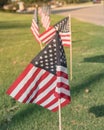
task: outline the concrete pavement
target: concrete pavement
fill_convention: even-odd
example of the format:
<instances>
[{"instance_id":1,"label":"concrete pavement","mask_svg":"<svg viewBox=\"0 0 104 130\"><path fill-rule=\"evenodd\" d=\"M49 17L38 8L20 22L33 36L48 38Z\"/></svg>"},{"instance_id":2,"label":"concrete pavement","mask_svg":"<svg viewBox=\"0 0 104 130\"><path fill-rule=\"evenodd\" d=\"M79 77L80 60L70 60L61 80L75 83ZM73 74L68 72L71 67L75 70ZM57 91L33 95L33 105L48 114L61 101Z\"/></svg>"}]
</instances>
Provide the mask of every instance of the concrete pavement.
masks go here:
<instances>
[{"instance_id":1,"label":"concrete pavement","mask_svg":"<svg viewBox=\"0 0 104 130\"><path fill-rule=\"evenodd\" d=\"M65 7L54 9L53 8L52 13L59 14L66 16L69 16L67 15L71 14L71 16L80 20L83 21L91 23L102 26L104 26L104 4L102 3L100 4L95 4L85 5L71 6Z\"/></svg>"}]
</instances>

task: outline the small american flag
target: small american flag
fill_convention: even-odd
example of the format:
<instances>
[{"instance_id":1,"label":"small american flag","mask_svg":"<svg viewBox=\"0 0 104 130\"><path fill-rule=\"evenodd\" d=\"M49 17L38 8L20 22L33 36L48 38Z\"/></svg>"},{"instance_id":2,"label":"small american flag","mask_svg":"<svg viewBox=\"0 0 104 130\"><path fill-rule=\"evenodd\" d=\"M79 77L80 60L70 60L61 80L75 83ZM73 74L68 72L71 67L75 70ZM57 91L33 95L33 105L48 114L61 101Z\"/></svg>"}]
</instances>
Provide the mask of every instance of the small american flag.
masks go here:
<instances>
[{"instance_id":1,"label":"small american flag","mask_svg":"<svg viewBox=\"0 0 104 130\"><path fill-rule=\"evenodd\" d=\"M58 110L58 99L60 98L61 103L61 107L62 107L70 103L70 93L68 77L66 60L64 51L61 40L58 34L56 34L53 38L51 42L34 58L22 73L10 87L7 91L7 94L11 96L17 100L24 103L35 103L50 110L54 112Z\"/></svg>"},{"instance_id":2,"label":"small american flag","mask_svg":"<svg viewBox=\"0 0 104 130\"><path fill-rule=\"evenodd\" d=\"M39 28L38 23L39 25L38 20L38 9L36 8L34 12L34 17L32 21L31 30L38 43L41 44L41 42L39 36L40 35L39 32Z\"/></svg>"},{"instance_id":3,"label":"small american flag","mask_svg":"<svg viewBox=\"0 0 104 130\"><path fill-rule=\"evenodd\" d=\"M57 23L52 27L50 27L47 31L43 32L40 36L40 40L44 43L48 44L51 39L53 36L54 34L55 36L56 31L58 31L62 41L62 44L65 46L70 46L71 42L71 31L69 29L69 17L67 17L63 19Z\"/></svg>"},{"instance_id":4,"label":"small american flag","mask_svg":"<svg viewBox=\"0 0 104 130\"><path fill-rule=\"evenodd\" d=\"M40 6L38 9L38 13L41 18L42 16L42 8Z\"/></svg>"},{"instance_id":5,"label":"small american flag","mask_svg":"<svg viewBox=\"0 0 104 130\"><path fill-rule=\"evenodd\" d=\"M50 24L50 6L43 6L42 9L41 8L39 12L41 13L39 13L41 17L41 21L43 26L46 30L49 28Z\"/></svg>"},{"instance_id":6,"label":"small american flag","mask_svg":"<svg viewBox=\"0 0 104 130\"><path fill-rule=\"evenodd\" d=\"M62 44L65 46L70 46L71 42L71 31L69 29L69 17L67 17L61 20L61 21L54 25L55 29L58 31L62 41Z\"/></svg>"}]
</instances>

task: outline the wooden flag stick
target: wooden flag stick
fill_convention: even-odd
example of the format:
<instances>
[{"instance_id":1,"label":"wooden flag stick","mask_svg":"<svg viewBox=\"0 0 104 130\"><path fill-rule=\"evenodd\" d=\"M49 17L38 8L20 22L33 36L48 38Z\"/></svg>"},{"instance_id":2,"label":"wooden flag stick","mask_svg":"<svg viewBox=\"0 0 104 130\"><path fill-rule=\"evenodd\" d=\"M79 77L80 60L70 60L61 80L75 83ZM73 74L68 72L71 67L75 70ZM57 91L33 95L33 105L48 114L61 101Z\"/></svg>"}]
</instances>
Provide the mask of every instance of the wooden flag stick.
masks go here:
<instances>
[{"instance_id":1,"label":"wooden flag stick","mask_svg":"<svg viewBox=\"0 0 104 130\"><path fill-rule=\"evenodd\" d=\"M40 41L39 45L40 44L41 51L43 48L42 43Z\"/></svg>"},{"instance_id":2,"label":"wooden flag stick","mask_svg":"<svg viewBox=\"0 0 104 130\"><path fill-rule=\"evenodd\" d=\"M69 14L69 25L70 37L70 80L72 80L72 40L71 27L71 16Z\"/></svg>"},{"instance_id":3,"label":"wooden flag stick","mask_svg":"<svg viewBox=\"0 0 104 130\"><path fill-rule=\"evenodd\" d=\"M61 99L58 100L59 106L59 130L62 130L61 117Z\"/></svg>"},{"instance_id":4,"label":"wooden flag stick","mask_svg":"<svg viewBox=\"0 0 104 130\"><path fill-rule=\"evenodd\" d=\"M70 80L72 80L72 43L70 46Z\"/></svg>"}]
</instances>

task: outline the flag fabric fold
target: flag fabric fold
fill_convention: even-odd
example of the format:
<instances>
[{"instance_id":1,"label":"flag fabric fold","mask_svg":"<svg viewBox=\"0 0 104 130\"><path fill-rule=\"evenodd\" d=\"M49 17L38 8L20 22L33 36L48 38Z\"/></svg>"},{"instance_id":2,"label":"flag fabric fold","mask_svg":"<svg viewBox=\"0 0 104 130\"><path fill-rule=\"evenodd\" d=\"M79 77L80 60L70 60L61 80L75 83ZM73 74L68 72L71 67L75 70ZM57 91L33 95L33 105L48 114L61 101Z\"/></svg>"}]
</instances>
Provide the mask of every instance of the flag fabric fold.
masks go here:
<instances>
[{"instance_id":1,"label":"flag fabric fold","mask_svg":"<svg viewBox=\"0 0 104 130\"><path fill-rule=\"evenodd\" d=\"M32 19L31 30L38 43L41 44L41 42L39 36L40 35L39 32L39 27L38 23L39 25L38 16L38 10L39 9L35 8L34 13L34 18Z\"/></svg>"},{"instance_id":2,"label":"flag fabric fold","mask_svg":"<svg viewBox=\"0 0 104 130\"><path fill-rule=\"evenodd\" d=\"M46 30L49 28L50 24L50 6L43 6L43 7L39 9L39 13L41 17L41 22L43 26Z\"/></svg>"},{"instance_id":3,"label":"flag fabric fold","mask_svg":"<svg viewBox=\"0 0 104 130\"><path fill-rule=\"evenodd\" d=\"M47 31L46 29L46 31L39 35L39 37L42 43L48 44L52 39L53 37L56 33L56 32L55 28L51 27L49 27Z\"/></svg>"},{"instance_id":4,"label":"flag fabric fold","mask_svg":"<svg viewBox=\"0 0 104 130\"><path fill-rule=\"evenodd\" d=\"M48 44L49 42L56 33L56 31L58 31L62 41L62 44L65 46L70 46L71 42L71 31L69 26L72 26L70 25L69 24L69 17L66 17L54 25L50 27L47 31L44 32L39 36L42 43ZM50 33L51 32L53 33Z\"/></svg>"},{"instance_id":5,"label":"flag fabric fold","mask_svg":"<svg viewBox=\"0 0 104 130\"><path fill-rule=\"evenodd\" d=\"M63 46L70 46L71 42L71 33L70 26L72 25L69 25L69 17L66 17L54 25L54 28L58 31L62 41Z\"/></svg>"},{"instance_id":6,"label":"flag fabric fold","mask_svg":"<svg viewBox=\"0 0 104 130\"><path fill-rule=\"evenodd\" d=\"M26 68L14 82L7 91L7 94L11 96L20 102L25 103L35 103L54 112L58 110L58 99L60 99L61 103L61 107L62 107L70 103L71 100L70 95L70 90L68 76L67 70L67 66L64 49L63 48L62 42L59 35L56 33L55 35L47 46L32 60Z\"/></svg>"},{"instance_id":7,"label":"flag fabric fold","mask_svg":"<svg viewBox=\"0 0 104 130\"><path fill-rule=\"evenodd\" d=\"M61 38L62 42L63 45L69 47L71 44L71 32L70 28L71 26L69 22L70 17L66 17L63 19L59 21L59 22L52 26L50 26L50 8L47 6L43 6L43 8L39 8L39 13L41 17L41 21L44 28L45 26L46 31L44 31L44 32L40 34L39 32L39 28L38 23L39 25L38 16L38 9L36 8L34 12L34 19L32 21L31 30L34 36L40 45L41 44L48 44L52 39L52 38L56 33L56 31L58 31Z\"/></svg>"}]
</instances>

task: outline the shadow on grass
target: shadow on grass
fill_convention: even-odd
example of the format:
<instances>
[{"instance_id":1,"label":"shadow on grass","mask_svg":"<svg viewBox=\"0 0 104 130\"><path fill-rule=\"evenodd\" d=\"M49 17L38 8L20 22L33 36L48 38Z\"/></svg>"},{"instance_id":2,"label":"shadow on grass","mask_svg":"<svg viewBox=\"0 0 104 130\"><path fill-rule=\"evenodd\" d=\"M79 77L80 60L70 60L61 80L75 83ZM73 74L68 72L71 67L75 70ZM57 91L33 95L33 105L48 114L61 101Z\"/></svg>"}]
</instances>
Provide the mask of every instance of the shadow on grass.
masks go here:
<instances>
[{"instance_id":1,"label":"shadow on grass","mask_svg":"<svg viewBox=\"0 0 104 130\"><path fill-rule=\"evenodd\" d=\"M83 81L83 83L77 85L71 89L71 92L72 96L76 97L77 95L81 93L81 92L87 88L90 88L93 83L95 84L95 83L100 81L100 80L104 79L104 72L102 72L96 75L92 75L85 81Z\"/></svg>"},{"instance_id":2,"label":"shadow on grass","mask_svg":"<svg viewBox=\"0 0 104 130\"><path fill-rule=\"evenodd\" d=\"M89 113L93 113L96 117L103 117L104 115L104 105L99 105L101 106L94 106L89 109Z\"/></svg>"},{"instance_id":3,"label":"shadow on grass","mask_svg":"<svg viewBox=\"0 0 104 130\"><path fill-rule=\"evenodd\" d=\"M100 55L98 56L91 57L87 58L84 58L84 62L93 62L96 63L94 62L99 63L104 63L104 55Z\"/></svg>"},{"instance_id":4,"label":"shadow on grass","mask_svg":"<svg viewBox=\"0 0 104 130\"><path fill-rule=\"evenodd\" d=\"M8 130L9 127L9 130L13 128L18 124L24 123L24 122L28 120L31 115L31 119L33 114L35 118L34 117L34 121L36 118L36 121L39 117L39 116L43 115L44 112L42 111L45 111L43 108L35 104L28 104L27 108L26 106L23 108L22 108L15 113L17 114L13 114L13 111L12 114L11 118L7 118L11 115L11 112L9 112L9 116L7 117L6 118L6 119L1 122L0 123L0 130Z\"/></svg>"},{"instance_id":5,"label":"shadow on grass","mask_svg":"<svg viewBox=\"0 0 104 130\"><path fill-rule=\"evenodd\" d=\"M23 108L19 110L17 111L19 112L14 112L14 113L10 121L6 120L8 119L2 121L0 125L0 130L6 130L10 129L9 130L14 128L14 126L16 126L18 124L22 124L22 122L25 123L23 122L27 122L27 121L31 116L31 118L35 117L34 120L38 120L39 116L43 116L42 119L44 116L42 115L44 115L46 110L43 108L39 106L32 104L30 104L28 105ZM103 72L101 73L100 73L96 75L92 75L85 81L84 81L81 83L77 85L73 88L71 89L71 93L74 98L77 98L77 94L78 96L84 89L85 91L86 86L88 89L88 87L90 88L93 83L100 82L98 81L104 79L104 72ZM104 116L104 111L103 113L104 108L104 105L100 105L102 106L95 106L89 109L89 112L93 113L97 116L96 117Z\"/></svg>"}]
</instances>

